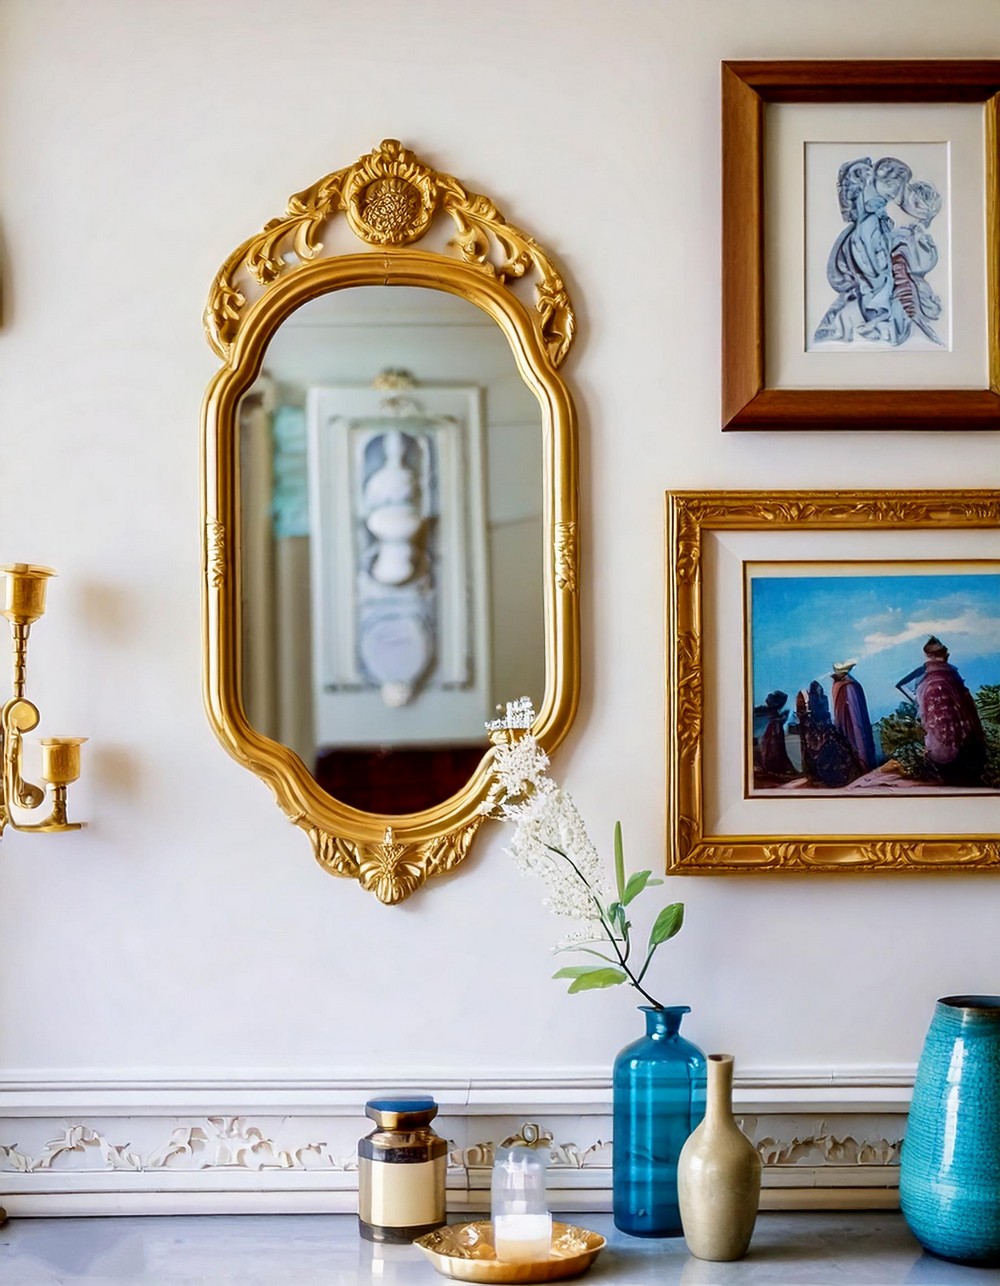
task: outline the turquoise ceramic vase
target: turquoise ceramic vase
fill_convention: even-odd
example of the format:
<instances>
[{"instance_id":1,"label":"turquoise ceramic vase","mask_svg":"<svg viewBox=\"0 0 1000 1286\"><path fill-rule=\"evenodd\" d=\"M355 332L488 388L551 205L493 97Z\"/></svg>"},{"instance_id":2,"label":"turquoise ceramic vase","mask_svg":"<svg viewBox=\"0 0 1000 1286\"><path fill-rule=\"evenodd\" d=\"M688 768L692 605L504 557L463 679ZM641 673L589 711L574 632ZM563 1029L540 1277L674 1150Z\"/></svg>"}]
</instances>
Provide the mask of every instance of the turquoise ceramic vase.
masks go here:
<instances>
[{"instance_id":1,"label":"turquoise ceramic vase","mask_svg":"<svg viewBox=\"0 0 1000 1286\"><path fill-rule=\"evenodd\" d=\"M911 1230L928 1251L946 1258L971 1263L1000 1262L1000 996L994 995L949 996L938 1001L918 1068L901 1161L900 1178L901 1207Z\"/></svg>"},{"instance_id":2,"label":"turquoise ceramic vase","mask_svg":"<svg viewBox=\"0 0 1000 1286\"><path fill-rule=\"evenodd\" d=\"M688 1006L656 1008L643 1006L647 1034L623 1049L615 1060L613 1076L613 1211L616 1228L633 1236L660 1237L681 1235L677 1172L679 1154L689 1135L704 1117L706 1098L706 1060L701 1050L678 1034L682 1017L690 1011Z\"/></svg>"}]
</instances>

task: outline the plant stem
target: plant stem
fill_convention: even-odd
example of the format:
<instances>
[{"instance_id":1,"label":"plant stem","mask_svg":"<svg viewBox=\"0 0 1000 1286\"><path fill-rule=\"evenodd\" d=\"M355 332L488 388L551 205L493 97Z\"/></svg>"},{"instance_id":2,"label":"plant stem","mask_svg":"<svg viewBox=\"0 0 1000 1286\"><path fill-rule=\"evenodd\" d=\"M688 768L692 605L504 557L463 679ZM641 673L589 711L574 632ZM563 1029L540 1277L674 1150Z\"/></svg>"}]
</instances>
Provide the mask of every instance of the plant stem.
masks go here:
<instances>
[{"instance_id":1,"label":"plant stem","mask_svg":"<svg viewBox=\"0 0 1000 1286\"><path fill-rule=\"evenodd\" d=\"M641 982L652 960L656 948L655 946L650 949L638 977L638 981Z\"/></svg>"},{"instance_id":2,"label":"plant stem","mask_svg":"<svg viewBox=\"0 0 1000 1286\"><path fill-rule=\"evenodd\" d=\"M630 984L655 1008L662 1008L658 1001L649 994L641 985L641 980L649 961L647 957L646 965L638 978L627 965L628 943L627 932L624 940L627 951L623 956L619 943L608 923L601 903L589 883L569 856L562 850L546 842L545 847L565 860L569 865L586 890L598 913L598 918L622 969L630 980Z\"/></svg>"}]
</instances>

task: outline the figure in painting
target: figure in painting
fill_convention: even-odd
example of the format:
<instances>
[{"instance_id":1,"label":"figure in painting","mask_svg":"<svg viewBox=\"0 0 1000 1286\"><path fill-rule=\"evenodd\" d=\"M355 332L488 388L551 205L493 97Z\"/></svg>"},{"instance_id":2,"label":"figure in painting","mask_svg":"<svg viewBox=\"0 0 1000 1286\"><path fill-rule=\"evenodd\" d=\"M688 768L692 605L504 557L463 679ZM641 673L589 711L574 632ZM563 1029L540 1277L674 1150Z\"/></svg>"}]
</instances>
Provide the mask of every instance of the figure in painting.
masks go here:
<instances>
[{"instance_id":1,"label":"figure in painting","mask_svg":"<svg viewBox=\"0 0 1000 1286\"><path fill-rule=\"evenodd\" d=\"M857 662L852 660L833 664L832 677L832 690L833 722L846 739L856 757L862 772L869 772L878 765L872 727L865 694L861 684L850 674Z\"/></svg>"},{"instance_id":2,"label":"figure in painting","mask_svg":"<svg viewBox=\"0 0 1000 1286\"><path fill-rule=\"evenodd\" d=\"M930 323L939 319L942 313L941 299L926 280L926 275L937 265L939 257L936 244L929 231L930 222L941 210L942 198L932 183L918 181L907 185L899 203L902 210L914 219L913 223L894 230L892 237L892 267L895 293L908 317L934 343L943 346L943 342Z\"/></svg>"},{"instance_id":3,"label":"figure in painting","mask_svg":"<svg viewBox=\"0 0 1000 1286\"><path fill-rule=\"evenodd\" d=\"M754 715L766 717L767 721L758 743L759 766L764 773L772 777L783 778L794 776L796 771L787 753L785 738L785 724L790 714L786 707L787 693L778 690L766 695L764 706L754 707Z\"/></svg>"},{"instance_id":4,"label":"figure in painting","mask_svg":"<svg viewBox=\"0 0 1000 1286\"><path fill-rule=\"evenodd\" d=\"M923 730L926 757L944 784L955 786L978 786L983 784L983 772L986 761L986 744L984 731L977 707L957 668L949 663L949 650L937 637L931 635L923 649L926 662L902 678L896 686L907 698L915 703ZM912 691L905 686L913 681L916 685Z\"/></svg>"},{"instance_id":5,"label":"figure in painting","mask_svg":"<svg viewBox=\"0 0 1000 1286\"><path fill-rule=\"evenodd\" d=\"M910 167L896 157L883 157L873 164L870 157L861 157L840 166L837 182L839 207L846 226L833 243L827 266L827 280L837 295L814 332L814 342L833 341L850 342L856 337L896 347L908 340L915 326L936 344L942 343L930 323L941 316L942 303L925 277L938 264L938 250L928 226L942 208L942 198L932 183L921 180L913 182ZM890 202L915 222L897 228L886 209Z\"/></svg>"},{"instance_id":6,"label":"figure in painting","mask_svg":"<svg viewBox=\"0 0 1000 1286\"><path fill-rule=\"evenodd\" d=\"M843 787L860 775L859 764L846 737L834 724L831 718L829 703L822 685L816 680L812 680L807 691L800 691L795 702L802 750L803 770L813 779L829 789Z\"/></svg>"}]
</instances>

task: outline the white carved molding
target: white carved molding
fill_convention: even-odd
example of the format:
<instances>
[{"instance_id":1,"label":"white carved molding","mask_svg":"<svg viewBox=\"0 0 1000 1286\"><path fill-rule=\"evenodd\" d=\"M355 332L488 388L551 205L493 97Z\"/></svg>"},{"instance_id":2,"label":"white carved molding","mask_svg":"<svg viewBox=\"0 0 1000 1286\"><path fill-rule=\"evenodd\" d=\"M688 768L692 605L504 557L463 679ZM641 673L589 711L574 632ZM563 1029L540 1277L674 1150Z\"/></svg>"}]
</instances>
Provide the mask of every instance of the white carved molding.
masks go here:
<instances>
[{"instance_id":1,"label":"white carved molding","mask_svg":"<svg viewBox=\"0 0 1000 1286\"><path fill-rule=\"evenodd\" d=\"M0 1079L0 1197L14 1215L350 1210L356 1209L356 1143L370 1127L363 1114L363 1101L373 1093L413 1087L414 1078L327 1078L268 1074L212 1078L194 1075L167 1080L128 1075L67 1080L43 1073ZM752 1073L739 1079L734 1100L743 1127L765 1160L765 1206L798 1209L809 1205L884 1206L893 1202L913 1069L847 1070L836 1072ZM551 1141L550 1194L554 1209L597 1210L611 1207L611 1097L608 1077L577 1072L542 1076L416 1077L439 1101L438 1132L449 1140L448 1200L454 1208L486 1208L494 1146L530 1124Z\"/></svg>"}]
</instances>

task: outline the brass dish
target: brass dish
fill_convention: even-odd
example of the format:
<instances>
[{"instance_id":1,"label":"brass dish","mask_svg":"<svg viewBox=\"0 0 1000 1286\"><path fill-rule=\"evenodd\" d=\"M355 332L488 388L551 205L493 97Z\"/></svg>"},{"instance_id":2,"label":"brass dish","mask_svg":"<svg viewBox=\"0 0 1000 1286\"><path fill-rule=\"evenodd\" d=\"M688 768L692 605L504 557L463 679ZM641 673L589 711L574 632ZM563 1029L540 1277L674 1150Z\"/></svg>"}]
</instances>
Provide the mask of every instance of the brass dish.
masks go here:
<instances>
[{"instance_id":1,"label":"brass dish","mask_svg":"<svg viewBox=\"0 0 1000 1286\"><path fill-rule=\"evenodd\" d=\"M553 1223L553 1239L549 1259L535 1263L509 1263L496 1260L492 1224L488 1221L443 1226L414 1242L442 1275L461 1281L489 1283L538 1283L570 1278L585 1273L607 1242L603 1236L579 1227L557 1222Z\"/></svg>"}]
</instances>

